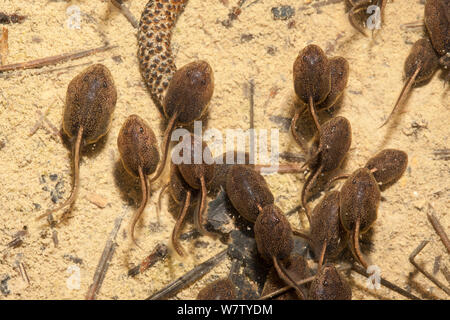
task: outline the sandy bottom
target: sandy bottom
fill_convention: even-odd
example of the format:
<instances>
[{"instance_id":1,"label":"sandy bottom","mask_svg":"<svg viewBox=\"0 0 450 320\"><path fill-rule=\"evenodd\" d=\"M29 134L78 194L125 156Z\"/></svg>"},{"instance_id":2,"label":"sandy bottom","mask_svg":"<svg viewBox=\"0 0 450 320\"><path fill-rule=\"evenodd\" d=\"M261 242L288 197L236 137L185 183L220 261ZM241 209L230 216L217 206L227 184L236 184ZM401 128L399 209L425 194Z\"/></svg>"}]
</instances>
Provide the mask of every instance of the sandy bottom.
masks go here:
<instances>
[{"instance_id":1,"label":"sandy bottom","mask_svg":"<svg viewBox=\"0 0 450 320\"><path fill-rule=\"evenodd\" d=\"M116 141L121 125L129 114L138 114L151 124L157 136L162 135L164 124L141 78L136 55L137 49L136 32L123 15L106 1L49 1L1 0L0 11L28 16L22 24L9 25L9 53L7 63L23 62L54 55L102 46L106 42L116 45L115 49L79 60L34 70L8 72L0 75L0 299L84 299L108 237L118 217L125 216L116 240L117 247L98 295L98 299L143 299L226 247L221 242L205 236L182 243L191 255L186 259L169 258L134 278L127 277L127 272L159 243L168 243L175 219L167 210L169 200L165 196L159 221L155 213L158 191L168 176L151 187L155 191L135 232L143 251L131 245L127 231L128 221L140 198L138 184L122 175ZM177 66L181 66L195 59L205 59L213 66L215 77L215 92L210 106L207 128L224 129L249 128L249 82L254 81L255 129L280 129L280 152L303 153L294 142L285 125L293 115L296 101L292 83L292 64L300 49L311 43L319 45L331 56L344 56L350 62L350 79L341 107L333 114L347 117L353 126L353 144L341 171L348 172L363 165L376 152L386 147L404 149L410 157L407 171L399 181L384 191L378 217L370 237L371 250L365 252L370 262L380 267L382 276L423 298L449 298L440 290L415 270L408 260L409 254L424 240L431 241L417 259L423 267L448 284L450 257L425 216L431 206L448 233L450 224L449 160L437 151L449 148L449 91L439 70L427 85L414 89L393 127L378 128L391 109L403 85L403 63L413 43L425 34L422 28L404 30L401 25L422 20L424 8L423 0L388 2L384 28L373 37L364 37L351 27L347 19L343 1L246 1L238 18L227 28L223 23L237 0L209 1L191 0L176 26L173 43ZM66 88L72 78L91 63L103 63L111 70L118 90L118 101L110 132L100 143L85 150L81 166L81 187L78 200L67 221L55 227L34 219L55 205L52 199L61 201L69 195L72 180L70 149L44 125L30 136L41 112L59 129L61 125ZM267 180L281 209L287 211L299 205L303 174L267 175ZM352 274L348 278L352 284L354 299L399 299L403 298L387 289L369 290L362 276ZM205 283L228 274L231 262L226 260L199 281L177 294L176 299L194 298ZM67 28L67 7L78 5L82 14L80 31ZM274 20L271 8L290 3L296 11L289 20ZM27 231L20 246L11 249L6 246L26 225ZM138 17L147 0L133 0L128 2L132 13ZM76 270L80 272L80 288L66 284ZM292 214L289 221L299 229L307 222ZM104 202L104 209L95 204L99 199ZM29 282L19 272L25 268ZM183 231L193 229L189 222Z\"/></svg>"}]
</instances>

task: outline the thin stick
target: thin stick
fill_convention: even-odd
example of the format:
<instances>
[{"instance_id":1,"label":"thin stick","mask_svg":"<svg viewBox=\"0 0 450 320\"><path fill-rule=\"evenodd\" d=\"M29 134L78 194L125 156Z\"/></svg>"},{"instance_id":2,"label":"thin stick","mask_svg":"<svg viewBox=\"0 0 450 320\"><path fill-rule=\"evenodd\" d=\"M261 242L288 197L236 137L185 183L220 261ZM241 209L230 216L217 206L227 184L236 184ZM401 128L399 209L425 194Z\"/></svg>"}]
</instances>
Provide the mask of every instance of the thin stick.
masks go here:
<instances>
[{"instance_id":1,"label":"thin stick","mask_svg":"<svg viewBox=\"0 0 450 320\"><path fill-rule=\"evenodd\" d=\"M107 271L109 267L109 262L110 262L115 251L117 245L115 241L122 222L127 212L127 206L121 215L115 220L115 224L109 236L104 248L102 255L100 259L93 278L93 282L90 286L88 291L86 295L86 300L94 300L102 284Z\"/></svg>"},{"instance_id":2,"label":"thin stick","mask_svg":"<svg viewBox=\"0 0 450 320\"><path fill-rule=\"evenodd\" d=\"M425 240L413 251L409 257L409 260L412 265L420 272L425 276L437 286L449 295L450 295L450 288L447 287L431 274L425 270L415 262L415 258L423 249L428 243L429 241Z\"/></svg>"},{"instance_id":3,"label":"thin stick","mask_svg":"<svg viewBox=\"0 0 450 320\"><path fill-rule=\"evenodd\" d=\"M255 85L253 79L249 81L250 87L249 99L250 103L250 115L249 119L250 123L249 125L250 129L250 144L249 148L250 152L250 157L253 158L256 150L255 149L255 134L253 128L254 130L254 105Z\"/></svg>"},{"instance_id":4,"label":"thin stick","mask_svg":"<svg viewBox=\"0 0 450 320\"><path fill-rule=\"evenodd\" d=\"M8 29L5 27L3 27L2 36L0 40L0 49L1 65L5 65L7 60L8 50Z\"/></svg>"},{"instance_id":5,"label":"thin stick","mask_svg":"<svg viewBox=\"0 0 450 320\"><path fill-rule=\"evenodd\" d=\"M401 295L413 300L421 300L421 299L403 289L392 283L380 277L380 284L389 289L400 294ZM352 271L354 271L359 274L367 278L371 277L370 276L363 267L359 266L360 265L353 264L351 267Z\"/></svg>"},{"instance_id":6,"label":"thin stick","mask_svg":"<svg viewBox=\"0 0 450 320\"><path fill-rule=\"evenodd\" d=\"M165 244L159 243L161 244L157 244L153 251L137 266L133 268L128 271L128 276L134 277L135 276L142 273L151 267L159 261L161 261L165 259L168 254L168 248Z\"/></svg>"},{"instance_id":7,"label":"thin stick","mask_svg":"<svg viewBox=\"0 0 450 320\"><path fill-rule=\"evenodd\" d=\"M21 63L11 64L3 66L0 66L0 73L8 71L21 70L37 68L56 64L82 58L85 57L110 50L119 46L107 45L100 47L83 51L79 51L74 53L68 53L25 62Z\"/></svg>"},{"instance_id":8,"label":"thin stick","mask_svg":"<svg viewBox=\"0 0 450 320\"><path fill-rule=\"evenodd\" d=\"M129 9L124 5L122 0L111 0L111 3L124 15L134 28L138 28L139 27L139 23Z\"/></svg>"},{"instance_id":9,"label":"thin stick","mask_svg":"<svg viewBox=\"0 0 450 320\"><path fill-rule=\"evenodd\" d=\"M179 278L168 285L164 288L159 291L146 299L147 300L161 300L166 299L174 294L183 288L191 284L200 278L208 272L226 257L228 249L225 249L219 253L196 267Z\"/></svg>"},{"instance_id":10,"label":"thin stick","mask_svg":"<svg viewBox=\"0 0 450 320\"><path fill-rule=\"evenodd\" d=\"M439 221L435 216L433 213L427 213L427 216L430 222L446 248L449 254L450 254L450 241L445 231ZM429 205L430 207L432 206L430 205Z\"/></svg>"}]
</instances>

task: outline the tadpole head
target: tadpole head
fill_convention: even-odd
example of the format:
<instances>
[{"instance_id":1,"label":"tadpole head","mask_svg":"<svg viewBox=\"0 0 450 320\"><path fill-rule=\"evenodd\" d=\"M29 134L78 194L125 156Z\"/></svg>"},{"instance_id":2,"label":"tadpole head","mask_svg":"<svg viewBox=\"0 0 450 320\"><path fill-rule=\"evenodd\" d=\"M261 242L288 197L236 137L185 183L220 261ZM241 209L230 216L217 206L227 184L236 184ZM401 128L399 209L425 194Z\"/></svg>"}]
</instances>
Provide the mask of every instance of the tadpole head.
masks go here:
<instances>
[{"instance_id":1,"label":"tadpole head","mask_svg":"<svg viewBox=\"0 0 450 320\"><path fill-rule=\"evenodd\" d=\"M408 155L403 151L395 149L386 149L381 151L373 157L368 161L365 167L372 171L373 175L377 182L383 185L392 183L398 180L402 176L405 171L407 167L408 161Z\"/></svg>"},{"instance_id":2,"label":"tadpole head","mask_svg":"<svg viewBox=\"0 0 450 320\"><path fill-rule=\"evenodd\" d=\"M450 34L449 30L450 26L450 2L447 0L427 0L425 4L424 17L424 21L429 35L434 48L439 55L442 56L449 52L450 52Z\"/></svg>"},{"instance_id":3,"label":"tadpole head","mask_svg":"<svg viewBox=\"0 0 450 320\"><path fill-rule=\"evenodd\" d=\"M416 41L413 46L405 62L404 66L404 70L406 78L409 79L413 76L417 69L417 68L421 68L417 75L414 83L418 84L427 80L430 79L439 66L439 58L436 53L428 39L423 38Z\"/></svg>"},{"instance_id":4,"label":"tadpole head","mask_svg":"<svg viewBox=\"0 0 450 320\"><path fill-rule=\"evenodd\" d=\"M348 232L355 230L356 222L358 218L360 221L360 232L363 233L369 229L375 221L377 217L377 212L381 196L378 184L370 170L366 168L360 168L349 176L341 188L340 193L340 218L343 228Z\"/></svg>"},{"instance_id":5,"label":"tadpole head","mask_svg":"<svg viewBox=\"0 0 450 320\"><path fill-rule=\"evenodd\" d=\"M194 194L197 191L188 185L185 181L179 170L177 165L171 164L170 172L169 187L169 191L172 198L177 204L181 204L185 201L186 197L186 193L189 191Z\"/></svg>"},{"instance_id":6,"label":"tadpole head","mask_svg":"<svg viewBox=\"0 0 450 320\"><path fill-rule=\"evenodd\" d=\"M325 100L331 89L331 74L330 63L322 49L319 46L311 44L304 48L299 54L294 63L293 70L295 92L301 101L306 104L310 103L308 98L312 97L314 103L318 104Z\"/></svg>"},{"instance_id":7,"label":"tadpole head","mask_svg":"<svg viewBox=\"0 0 450 320\"><path fill-rule=\"evenodd\" d=\"M156 169L160 159L156 138L154 133L145 120L136 115L132 115L127 118L120 131L117 142L120 155L125 169L134 176L139 176L139 167L141 167L144 174L149 175L153 173Z\"/></svg>"},{"instance_id":8,"label":"tadpole head","mask_svg":"<svg viewBox=\"0 0 450 320\"><path fill-rule=\"evenodd\" d=\"M293 235L291 227L286 217L278 207L274 205L268 205L263 208L262 212L256 219L254 227L255 238L258 251L263 258L267 261L271 261L274 257L280 260L286 260L289 256L293 249L294 242L293 241Z\"/></svg>"},{"instance_id":9,"label":"tadpole head","mask_svg":"<svg viewBox=\"0 0 450 320\"><path fill-rule=\"evenodd\" d=\"M311 244L316 258L320 257L323 245L326 241L326 247L325 256L332 259L340 253L347 242L344 241L345 233L341 226L339 215L340 196L338 191L333 191L326 194L322 200L317 204L312 213L310 230Z\"/></svg>"},{"instance_id":10,"label":"tadpole head","mask_svg":"<svg viewBox=\"0 0 450 320\"><path fill-rule=\"evenodd\" d=\"M317 110L322 110L331 108L339 99L343 94L348 82L349 76L349 63L345 58L341 57L333 57L329 59L331 74L331 87L330 92L324 101L317 106Z\"/></svg>"},{"instance_id":11,"label":"tadpole head","mask_svg":"<svg viewBox=\"0 0 450 320\"><path fill-rule=\"evenodd\" d=\"M201 179L204 179L206 185L210 183L214 177L215 167L213 160L212 154L206 143L198 136L191 134L186 134L183 138L183 143L182 141L183 148L180 153L182 160L180 164L178 164L178 168L185 181L194 189L201 189Z\"/></svg>"},{"instance_id":12,"label":"tadpole head","mask_svg":"<svg viewBox=\"0 0 450 320\"><path fill-rule=\"evenodd\" d=\"M318 274L317 274L310 287L308 299L313 300L351 300L352 296L352 292L351 288L347 282L339 275L339 273L333 265L327 264L321 268Z\"/></svg>"},{"instance_id":13,"label":"tadpole head","mask_svg":"<svg viewBox=\"0 0 450 320\"><path fill-rule=\"evenodd\" d=\"M66 134L70 137L76 136L80 127L83 126L83 138L88 145L97 141L108 132L113 112L115 108L117 99L117 92L112 75L108 68L101 64L96 64L87 68L79 74L69 83L66 96L66 102L63 121L63 128Z\"/></svg>"},{"instance_id":14,"label":"tadpole head","mask_svg":"<svg viewBox=\"0 0 450 320\"><path fill-rule=\"evenodd\" d=\"M329 120L322 125L322 131L319 139L320 163L323 167L323 172L328 172L334 170L340 166L351 145L352 135L350 122L345 117L338 116Z\"/></svg>"},{"instance_id":15,"label":"tadpole head","mask_svg":"<svg viewBox=\"0 0 450 320\"><path fill-rule=\"evenodd\" d=\"M251 222L255 222L259 214L259 207L263 208L274 203L274 197L268 186L266 181L261 174L246 166L242 165L233 165L228 171L226 183L226 193L234 208L247 220Z\"/></svg>"},{"instance_id":16,"label":"tadpole head","mask_svg":"<svg viewBox=\"0 0 450 320\"><path fill-rule=\"evenodd\" d=\"M209 284L202 289L200 291L197 296L197 300L236 300L236 288L230 279L226 279L220 279Z\"/></svg>"},{"instance_id":17,"label":"tadpole head","mask_svg":"<svg viewBox=\"0 0 450 320\"><path fill-rule=\"evenodd\" d=\"M213 71L210 65L205 61L200 60L188 64L176 71L169 85L164 101L164 112L169 119L176 113L178 113L177 122L183 124L188 124L201 117L205 111L212 97L214 89L214 80Z\"/></svg>"}]
</instances>

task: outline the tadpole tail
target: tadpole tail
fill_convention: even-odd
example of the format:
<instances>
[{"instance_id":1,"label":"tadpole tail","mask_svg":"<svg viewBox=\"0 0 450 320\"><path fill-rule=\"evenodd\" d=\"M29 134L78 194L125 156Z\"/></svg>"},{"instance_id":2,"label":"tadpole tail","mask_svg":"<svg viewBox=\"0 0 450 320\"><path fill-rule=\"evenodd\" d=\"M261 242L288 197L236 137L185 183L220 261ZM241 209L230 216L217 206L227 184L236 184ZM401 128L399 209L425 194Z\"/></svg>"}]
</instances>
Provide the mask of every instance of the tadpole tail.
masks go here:
<instances>
[{"instance_id":1,"label":"tadpole tail","mask_svg":"<svg viewBox=\"0 0 450 320\"><path fill-rule=\"evenodd\" d=\"M203 234L204 235L209 235L214 237L216 235L206 230L203 224L203 214L206 208L206 203L207 193L206 184L204 176L203 175L200 179L201 183L201 196L200 205L196 214L195 219L194 219L197 230Z\"/></svg>"},{"instance_id":2,"label":"tadpole tail","mask_svg":"<svg viewBox=\"0 0 450 320\"><path fill-rule=\"evenodd\" d=\"M340 175L332 178L327 184L325 188L325 190L327 190L328 191L331 187L332 184L338 180L344 179L348 179L346 178L350 177L350 174L342 174L344 175Z\"/></svg>"},{"instance_id":3,"label":"tadpole tail","mask_svg":"<svg viewBox=\"0 0 450 320\"><path fill-rule=\"evenodd\" d=\"M77 197L79 188L79 173L80 153L82 140L83 130L84 130L82 126L80 126L74 146L72 150L74 176L73 181L73 186L69 198L62 204L55 209L49 210L45 213L37 217L36 220L38 220L42 218L47 217L51 214L56 212L66 207L73 205Z\"/></svg>"},{"instance_id":4,"label":"tadpole tail","mask_svg":"<svg viewBox=\"0 0 450 320\"><path fill-rule=\"evenodd\" d=\"M179 217L178 217L171 236L172 244L175 250L180 256L184 256L185 255L185 251L181 245L179 241L179 236L181 229L181 227L187 214L189 206L190 206L191 195L191 191L187 191L182 210L181 211Z\"/></svg>"},{"instance_id":5,"label":"tadpole tail","mask_svg":"<svg viewBox=\"0 0 450 320\"><path fill-rule=\"evenodd\" d=\"M320 136L321 132L321 128L317 115L316 110L315 112L313 97L311 96L309 96L309 106L310 112L312 116L316 127L318 131L318 135Z\"/></svg>"},{"instance_id":6,"label":"tadpole tail","mask_svg":"<svg viewBox=\"0 0 450 320\"><path fill-rule=\"evenodd\" d=\"M299 285L295 282L281 263L280 264L278 260L274 255L273 257L273 263L276 270L281 279L283 280L289 285L295 289L298 295L301 299L301 300L305 300L306 299Z\"/></svg>"},{"instance_id":7,"label":"tadpole tail","mask_svg":"<svg viewBox=\"0 0 450 320\"><path fill-rule=\"evenodd\" d=\"M290 127L291 133L293 137L296 142L303 150L303 151L307 152L307 148L304 142L300 136L298 134L296 129L296 125L300 117L304 112L307 109L305 108L301 109L297 109L295 113L293 118L292 118Z\"/></svg>"},{"instance_id":8,"label":"tadpole tail","mask_svg":"<svg viewBox=\"0 0 450 320\"><path fill-rule=\"evenodd\" d=\"M171 183L166 183L161 189L161 190L158 196L157 207L157 218L159 222L159 220L161 209L161 205L162 197L165 192L169 186L170 184Z\"/></svg>"},{"instance_id":9,"label":"tadpole tail","mask_svg":"<svg viewBox=\"0 0 450 320\"><path fill-rule=\"evenodd\" d=\"M140 165L138 169L139 171L139 176L141 184L142 198L141 204L140 205L138 209L133 215L130 222L129 230L131 239L134 244L138 247L142 249L137 243L135 238L134 233L135 226L137 222L142 214L147 204L148 200L148 193L147 191L148 187L146 178L144 174L141 166Z\"/></svg>"},{"instance_id":10,"label":"tadpole tail","mask_svg":"<svg viewBox=\"0 0 450 320\"><path fill-rule=\"evenodd\" d=\"M311 225L311 219L308 205L307 204L307 194L311 188L311 185L314 185L315 181L316 181L318 176L322 171L322 166L320 166L315 172L310 174L304 184L302 189L301 196L302 206L304 207L306 216L307 216L309 222Z\"/></svg>"},{"instance_id":11,"label":"tadpole tail","mask_svg":"<svg viewBox=\"0 0 450 320\"><path fill-rule=\"evenodd\" d=\"M300 237L306 240L311 243L311 239L309 235L306 234L301 231L294 228L292 228L293 235L299 237Z\"/></svg>"},{"instance_id":12,"label":"tadpole tail","mask_svg":"<svg viewBox=\"0 0 450 320\"><path fill-rule=\"evenodd\" d=\"M363 2L355 6L350 10L349 15L348 14L350 24L359 32L363 35L363 36L368 37L367 34L361 26L355 22L355 18L354 17L359 11L364 10L364 8L367 4L367 2Z\"/></svg>"},{"instance_id":13,"label":"tadpole tail","mask_svg":"<svg viewBox=\"0 0 450 320\"><path fill-rule=\"evenodd\" d=\"M353 235L352 239L353 249L355 250L352 250L355 254L356 259L360 262L363 267L367 270L368 266L369 266L365 260L360 250L359 241L360 220L360 218L357 218L355 228L353 231Z\"/></svg>"},{"instance_id":14,"label":"tadpole tail","mask_svg":"<svg viewBox=\"0 0 450 320\"><path fill-rule=\"evenodd\" d=\"M406 82L395 104L393 109L386 120L384 122L379 128L381 128L385 126L389 121L392 117L392 116L398 108L400 106L403 104L413 85L417 76L421 69L421 66L419 66L414 73Z\"/></svg>"},{"instance_id":15,"label":"tadpole tail","mask_svg":"<svg viewBox=\"0 0 450 320\"><path fill-rule=\"evenodd\" d=\"M163 155L159 166L155 174L150 180L151 183L155 181L159 178L163 171L164 170L167 159L169 149L170 141L171 134L175 126L178 117L178 113L175 113L170 119L164 134L163 140L161 146L162 155Z\"/></svg>"},{"instance_id":16,"label":"tadpole tail","mask_svg":"<svg viewBox=\"0 0 450 320\"><path fill-rule=\"evenodd\" d=\"M276 171L277 174L287 174L302 173L304 170L304 164L301 165L297 163L287 163L283 164L279 164ZM274 167L271 165L254 164L253 170L259 173L264 173L266 169L270 171Z\"/></svg>"},{"instance_id":17,"label":"tadpole tail","mask_svg":"<svg viewBox=\"0 0 450 320\"><path fill-rule=\"evenodd\" d=\"M318 261L318 269L317 273L320 272L321 269L323 264L326 251L327 245L327 241L325 240L322 246L321 252Z\"/></svg>"}]
</instances>

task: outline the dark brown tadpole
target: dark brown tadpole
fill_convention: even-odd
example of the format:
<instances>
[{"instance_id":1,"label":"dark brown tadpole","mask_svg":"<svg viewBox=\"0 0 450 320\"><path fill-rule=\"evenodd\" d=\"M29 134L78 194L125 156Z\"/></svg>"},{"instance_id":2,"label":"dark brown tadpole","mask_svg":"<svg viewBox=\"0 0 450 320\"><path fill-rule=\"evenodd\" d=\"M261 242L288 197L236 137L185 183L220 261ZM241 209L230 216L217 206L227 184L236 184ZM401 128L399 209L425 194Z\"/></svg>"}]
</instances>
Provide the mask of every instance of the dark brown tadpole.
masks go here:
<instances>
[{"instance_id":1,"label":"dark brown tadpole","mask_svg":"<svg viewBox=\"0 0 450 320\"><path fill-rule=\"evenodd\" d=\"M349 75L349 63L345 58L341 57L333 57L329 59L331 75L331 87L330 92L325 100L321 103L317 105L317 110L325 110L330 108L335 105L335 104L343 94L346 87L348 83Z\"/></svg>"},{"instance_id":2,"label":"dark brown tadpole","mask_svg":"<svg viewBox=\"0 0 450 320\"><path fill-rule=\"evenodd\" d=\"M258 252L267 262L272 262L279 275L285 282L296 290L298 295L304 299L303 293L301 289L296 283L283 264L289 257L293 249L294 244L293 237L293 233L290 225L287 219L278 207L272 204L264 207L262 211L258 216L255 222L254 229L255 238Z\"/></svg>"},{"instance_id":3,"label":"dark brown tadpole","mask_svg":"<svg viewBox=\"0 0 450 320\"><path fill-rule=\"evenodd\" d=\"M292 254L286 262L285 266L286 272L290 274L292 278L296 283L309 277L309 272L306 260L300 255L296 254ZM280 277L277 272L275 268L271 268L268 274L262 291L261 296L265 296L270 294L282 288L287 284ZM289 291L276 297L275 300L298 300L303 298L297 294L297 292ZM302 289L306 291L307 290L306 286L302 286Z\"/></svg>"},{"instance_id":4,"label":"dark brown tadpole","mask_svg":"<svg viewBox=\"0 0 450 320\"><path fill-rule=\"evenodd\" d=\"M274 197L268 186L266 181L262 175L252 169L242 165L235 165L228 170L226 185L226 192L228 197L236 210L247 220L251 222L255 222L258 216L262 211L265 206L270 205L274 203Z\"/></svg>"},{"instance_id":5,"label":"dark brown tadpole","mask_svg":"<svg viewBox=\"0 0 450 320\"><path fill-rule=\"evenodd\" d=\"M352 296L352 291L350 286L339 274L335 267L331 264L328 264L319 270L311 284L309 291L308 298L310 300L351 300Z\"/></svg>"},{"instance_id":6,"label":"dark brown tadpole","mask_svg":"<svg viewBox=\"0 0 450 320\"><path fill-rule=\"evenodd\" d=\"M159 152L157 146L157 141L154 133L146 121L136 115L131 115L126 120L122 126L118 136L117 144L123 166L130 175L139 178L141 184L142 200L138 209L134 214L130 222L129 232L133 243L137 245L134 235L134 230L135 226L146 206L148 199L150 186L147 180L147 176L153 173L156 169L160 159Z\"/></svg>"},{"instance_id":7,"label":"dark brown tadpole","mask_svg":"<svg viewBox=\"0 0 450 320\"><path fill-rule=\"evenodd\" d=\"M387 3L387 0L347 0L347 4L350 6L350 10L348 14L349 21L352 26L363 35L366 36L365 28L367 28L367 22L370 21L373 25L374 29L377 28L377 23L378 23L376 19L380 19L379 23L381 24L384 14L385 7ZM370 6L375 6L379 8L372 7Z\"/></svg>"},{"instance_id":8,"label":"dark brown tadpole","mask_svg":"<svg viewBox=\"0 0 450 320\"><path fill-rule=\"evenodd\" d=\"M70 137L72 144L72 152L74 176L73 177L73 185L70 197L62 204L56 208L48 211L39 217L40 218L47 216L66 207L72 206L76 199L79 187L79 165L81 153L81 147L96 142L108 132L113 112L115 108L117 99L117 92L112 75L108 69L102 64L96 64L89 67L79 74L69 83L66 96L66 102L63 119L63 130Z\"/></svg>"},{"instance_id":9,"label":"dark brown tadpole","mask_svg":"<svg viewBox=\"0 0 450 320\"><path fill-rule=\"evenodd\" d=\"M302 112L308 108L313 118L318 131L321 130L318 118L316 113L315 106L325 100L330 92L331 88L331 68L329 60L321 48L312 44L304 48L299 54L294 63L293 68L294 89L298 97L304 105L303 108L297 109L291 123L291 131L294 137L297 141L301 141L296 132L296 123Z\"/></svg>"},{"instance_id":10,"label":"dark brown tadpole","mask_svg":"<svg viewBox=\"0 0 450 320\"><path fill-rule=\"evenodd\" d=\"M318 270L320 270L325 258L335 258L340 253L347 243L347 238L346 233L341 226L339 214L340 208L340 195L338 191L333 191L326 194L322 200L317 204L312 213L310 229L310 243L315 256L318 261Z\"/></svg>"},{"instance_id":11,"label":"dark brown tadpole","mask_svg":"<svg viewBox=\"0 0 450 320\"><path fill-rule=\"evenodd\" d=\"M206 143L201 138L192 134L186 134L183 138L183 148L179 154L183 157L182 162L178 164L178 168L185 182L192 188L201 191L200 198L200 205L196 215L194 217L197 229L204 234L210 234L205 229L203 225L203 214L206 208L207 187L214 178L215 166L211 152Z\"/></svg>"},{"instance_id":12,"label":"dark brown tadpole","mask_svg":"<svg viewBox=\"0 0 450 320\"><path fill-rule=\"evenodd\" d=\"M424 82L431 78L439 66L439 58L433 48L429 40L422 38L415 42L404 64L404 70L406 79L405 84L397 100L393 109L381 127L385 126L389 121L395 112L404 102L410 91L413 86Z\"/></svg>"},{"instance_id":13,"label":"dark brown tadpole","mask_svg":"<svg viewBox=\"0 0 450 320\"><path fill-rule=\"evenodd\" d=\"M440 56L444 56L450 52L450 1L446 0L427 0L425 4L424 17L424 21L430 38L434 48L439 55Z\"/></svg>"},{"instance_id":14,"label":"dark brown tadpole","mask_svg":"<svg viewBox=\"0 0 450 320\"><path fill-rule=\"evenodd\" d=\"M311 190L320 174L330 172L338 168L341 164L350 147L352 139L351 128L350 122L345 118L340 116L331 119L323 124L321 133L317 134L314 142L310 150L310 158L305 165L309 165L311 171L303 186L301 195L302 203L309 221L310 219L309 210L307 206L307 196L309 191Z\"/></svg>"},{"instance_id":15,"label":"dark brown tadpole","mask_svg":"<svg viewBox=\"0 0 450 320\"><path fill-rule=\"evenodd\" d=\"M161 163L157 171L150 181L153 182L162 174L167 157L170 141L171 133L177 125L187 125L200 118L205 112L213 94L214 88L214 81L213 70L207 62L203 61L196 61L187 65L176 71L170 83L166 93L163 105L165 114L169 121L165 131L161 147L163 155Z\"/></svg>"},{"instance_id":16,"label":"dark brown tadpole","mask_svg":"<svg viewBox=\"0 0 450 320\"><path fill-rule=\"evenodd\" d=\"M340 191L340 219L342 226L351 236L352 251L357 259L366 270L368 266L360 251L359 244L359 235L368 231L376 220L378 208L381 197L380 191L377 182L369 169L362 168L355 171L345 182Z\"/></svg>"},{"instance_id":17,"label":"dark brown tadpole","mask_svg":"<svg viewBox=\"0 0 450 320\"><path fill-rule=\"evenodd\" d=\"M197 296L197 300L236 300L236 288L232 281L228 278L224 279L220 279L209 284L199 291Z\"/></svg>"},{"instance_id":18,"label":"dark brown tadpole","mask_svg":"<svg viewBox=\"0 0 450 320\"><path fill-rule=\"evenodd\" d=\"M384 149L377 154L373 157L366 163L365 167L369 169L378 183L383 185L393 183L398 180L402 176L405 171L407 167L408 161L408 155L403 151L395 149Z\"/></svg>"}]
</instances>

